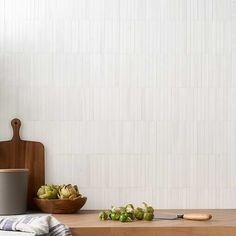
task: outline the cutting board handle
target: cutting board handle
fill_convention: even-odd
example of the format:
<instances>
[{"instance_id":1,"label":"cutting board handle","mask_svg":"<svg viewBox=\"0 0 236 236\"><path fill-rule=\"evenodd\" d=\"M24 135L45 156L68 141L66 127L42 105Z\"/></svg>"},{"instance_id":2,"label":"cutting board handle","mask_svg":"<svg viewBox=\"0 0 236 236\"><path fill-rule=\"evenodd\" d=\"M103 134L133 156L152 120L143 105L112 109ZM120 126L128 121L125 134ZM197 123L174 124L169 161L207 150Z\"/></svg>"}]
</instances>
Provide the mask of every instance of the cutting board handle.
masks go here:
<instances>
[{"instance_id":1,"label":"cutting board handle","mask_svg":"<svg viewBox=\"0 0 236 236\"><path fill-rule=\"evenodd\" d=\"M13 130L13 135L12 140L20 140L20 135L19 133L21 125L21 121L18 119L16 118L12 120L11 123Z\"/></svg>"}]
</instances>

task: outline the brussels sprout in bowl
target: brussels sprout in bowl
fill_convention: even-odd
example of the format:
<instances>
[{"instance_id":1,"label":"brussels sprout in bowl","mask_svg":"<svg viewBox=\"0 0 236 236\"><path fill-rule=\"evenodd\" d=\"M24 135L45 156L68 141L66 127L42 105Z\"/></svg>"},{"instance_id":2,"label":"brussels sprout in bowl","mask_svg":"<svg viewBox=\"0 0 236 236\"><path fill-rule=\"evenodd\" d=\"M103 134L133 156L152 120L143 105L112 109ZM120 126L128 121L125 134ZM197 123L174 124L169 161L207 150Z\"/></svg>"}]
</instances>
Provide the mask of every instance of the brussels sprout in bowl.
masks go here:
<instances>
[{"instance_id":1,"label":"brussels sprout in bowl","mask_svg":"<svg viewBox=\"0 0 236 236\"><path fill-rule=\"evenodd\" d=\"M83 207L87 200L87 198L82 196L79 192L77 185L71 186L73 185L69 184L67 185L44 185L40 187L37 193L37 198L34 199L35 203L37 206L42 212L58 214L65 214L74 213L81 209Z\"/></svg>"}]
</instances>

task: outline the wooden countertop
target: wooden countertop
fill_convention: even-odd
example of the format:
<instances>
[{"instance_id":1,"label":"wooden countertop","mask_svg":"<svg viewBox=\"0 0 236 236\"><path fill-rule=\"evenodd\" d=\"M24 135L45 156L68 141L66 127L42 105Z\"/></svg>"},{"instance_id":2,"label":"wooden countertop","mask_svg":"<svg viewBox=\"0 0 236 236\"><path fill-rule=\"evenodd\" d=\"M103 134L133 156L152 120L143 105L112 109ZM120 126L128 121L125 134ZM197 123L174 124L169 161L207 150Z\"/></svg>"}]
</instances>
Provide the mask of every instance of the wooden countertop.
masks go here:
<instances>
[{"instance_id":1,"label":"wooden countertop","mask_svg":"<svg viewBox=\"0 0 236 236\"><path fill-rule=\"evenodd\" d=\"M76 214L67 215L63 214L55 214L54 216L61 222L69 226L73 236L104 236L108 235L113 236L129 236L133 235L138 236L198 236L236 236L236 209L224 209L220 210L216 209L211 209L207 210L156 210L156 213L182 213L199 212L212 214L212 219L208 221L193 221L180 219L176 220L155 220L150 222L144 221L137 221L129 223L123 223L116 221L100 221L98 218L98 211L81 211Z\"/></svg>"}]
</instances>

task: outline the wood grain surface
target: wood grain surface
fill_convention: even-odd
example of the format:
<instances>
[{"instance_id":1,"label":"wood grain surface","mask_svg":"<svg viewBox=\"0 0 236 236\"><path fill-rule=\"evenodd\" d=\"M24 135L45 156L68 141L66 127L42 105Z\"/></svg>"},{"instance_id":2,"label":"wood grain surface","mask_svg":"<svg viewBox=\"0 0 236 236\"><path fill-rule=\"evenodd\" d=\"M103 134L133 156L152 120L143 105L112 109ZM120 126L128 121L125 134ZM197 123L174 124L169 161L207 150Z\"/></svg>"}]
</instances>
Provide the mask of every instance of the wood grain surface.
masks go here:
<instances>
[{"instance_id":1,"label":"wood grain surface","mask_svg":"<svg viewBox=\"0 0 236 236\"><path fill-rule=\"evenodd\" d=\"M164 213L168 214L173 213L178 213L182 214L187 213L208 213L212 215L212 219L208 221L194 221L181 219L175 220L155 220L151 222L143 221L138 221L130 223L125 223L110 221L100 221L98 218L98 211L80 211L78 214L64 215L55 214L54 216L61 222L69 226L73 236L104 236L108 235L113 236L149 236L201 236L236 236L236 209L216 210L208 209L210 210L156 210L155 213Z\"/></svg>"},{"instance_id":2,"label":"wood grain surface","mask_svg":"<svg viewBox=\"0 0 236 236\"><path fill-rule=\"evenodd\" d=\"M19 130L20 132L21 121L18 119L12 119L11 123L13 130L13 136L11 140L7 141L0 141L0 168L3 169L25 169L23 168L29 169L29 174L28 197L28 209L34 209L35 207L33 199L39 187L44 184L45 180L44 152L44 148L43 144L38 142L21 140Z\"/></svg>"}]
</instances>

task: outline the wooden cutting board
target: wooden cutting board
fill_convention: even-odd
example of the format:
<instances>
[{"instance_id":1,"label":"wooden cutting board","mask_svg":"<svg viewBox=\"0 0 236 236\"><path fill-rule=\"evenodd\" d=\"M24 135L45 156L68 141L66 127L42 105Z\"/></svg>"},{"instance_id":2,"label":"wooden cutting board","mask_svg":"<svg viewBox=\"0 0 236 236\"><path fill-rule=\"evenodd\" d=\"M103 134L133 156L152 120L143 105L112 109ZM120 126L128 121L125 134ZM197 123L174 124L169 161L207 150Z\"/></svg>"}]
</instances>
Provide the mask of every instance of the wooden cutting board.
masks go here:
<instances>
[{"instance_id":1,"label":"wooden cutting board","mask_svg":"<svg viewBox=\"0 0 236 236\"><path fill-rule=\"evenodd\" d=\"M25 168L29 169L29 174L28 197L28 209L36 209L34 204L33 199L36 195L38 188L45 183L45 175L44 152L44 147L42 143L38 142L21 140L19 130L20 132L21 121L18 119L12 119L11 123L13 130L13 136L11 140L7 141L0 141L0 169L17 168Z\"/></svg>"}]
</instances>

